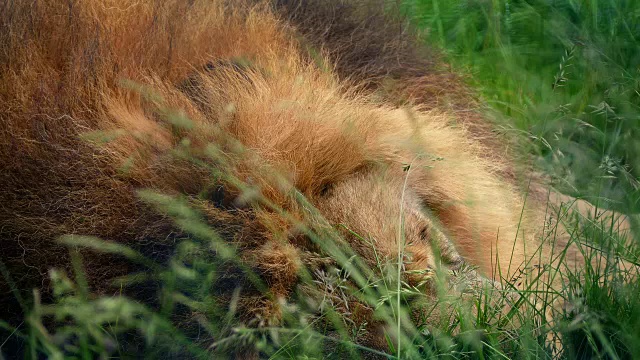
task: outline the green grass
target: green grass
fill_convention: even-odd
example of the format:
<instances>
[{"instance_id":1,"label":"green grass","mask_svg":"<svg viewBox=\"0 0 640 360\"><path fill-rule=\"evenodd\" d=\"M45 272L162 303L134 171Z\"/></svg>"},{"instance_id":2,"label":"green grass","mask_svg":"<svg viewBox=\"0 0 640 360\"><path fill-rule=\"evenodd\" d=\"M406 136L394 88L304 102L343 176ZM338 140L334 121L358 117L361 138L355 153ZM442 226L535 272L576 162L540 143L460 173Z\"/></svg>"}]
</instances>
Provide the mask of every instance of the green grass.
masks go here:
<instances>
[{"instance_id":1,"label":"green grass","mask_svg":"<svg viewBox=\"0 0 640 360\"><path fill-rule=\"evenodd\" d=\"M310 229L308 233L314 240L325 244L323 254L332 266L319 268L308 267L301 275L302 281L296 292L282 306L282 323L274 325L265 322L261 328L243 325L236 320L237 293L226 299L213 290L229 262L234 262L234 249L226 248L213 257L211 250L223 246L218 235L207 226L198 212L182 199L144 191L142 198L172 218L189 237L179 242L174 256L165 264L160 264L131 249L90 237L67 236L59 240L70 247L74 266L72 275L53 270L49 274L54 284L55 302L42 304L34 291L35 304L24 306L28 309L24 324L16 329L0 323L13 337L25 339L26 358L80 358L84 359L141 356L160 359L169 356L192 358L227 357L232 350L250 343L265 356L276 359L358 358L374 354L389 358L417 359L434 356L455 359L552 358L554 351L548 334L561 334L566 358L575 355L624 359L640 353L638 338L640 334L640 286L616 266L614 252L596 252L590 256L601 257L604 265L586 268L577 273L564 268L546 270L563 278L564 287L549 293L534 280L521 290L496 288L488 284L479 287L465 286L463 274L473 269L462 269L455 275L438 268L433 275L432 293L396 280L397 264L380 262L375 270L367 268L337 242L334 235L317 233ZM123 296L95 296L86 285L80 248L124 257L143 266L144 270L115 281L123 290L143 286L151 280L157 285L156 304L143 304ZM365 324L356 321L354 301L375 312L386 325L391 351L387 355L357 344L366 334ZM566 220L575 242L613 244L624 240L595 222L584 227L577 217ZM553 305L560 299L566 300L566 311L557 312L553 323L547 323L546 312L558 309ZM247 277L260 289L260 278L246 268ZM409 307L422 310L420 317L411 316Z\"/></svg>"},{"instance_id":2,"label":"green grass","mask_svg":"<svg viewBox=\"0 0 640 360\"><path fill-rule=\"evenodd\" d=\"M632 0L587 0L583 1L565 0L412 0L404 2L411 17L418 26L428 31L433 42L445 49L449 60L461 71L471 75L470 82L502 124L532 139L527 155L537 155L537 165L553 177L558 187L569 194L586 198L603 206L635 213L640 211L638 179L640 175L640 25L640 3Z\"/></svg>"},{"instance_id":3,"label":"green grass","mask_svg":"<svg viewBox=\"0 0 640 360\"><path fill-rule=\"evenodd\" d=\"M42 304L36 291L33 304L24 303L27 316L18 328L0 321L1 334L0 345L22 338L26 358L81 359L144 356L148 358L186 357L193 358L228 357L229 351L251 343L266 357L281 359L357 358L372 354L390 358L538 359L555 356L547 334L561 334L565 358L639 358L640 350L640 284L615 265L619 257L635 262L640 252L633 239L626 239L605 222L581 219L576 215L566 220L573 241L603 249L595 252L606 266L587 266L578 273L565 269L546 269L564 279L565 287L551 293L538 293L535 281L523 290L465 286L441 268L435 271L433 292L398 281L398 264L379 263L375 269L368 268L336 239L336 234L297 224L321 249L318 260L330 265L302 270L300 286L286 303L281 304L283 323L254 328L237 323L238 293L220 294L213 290L224 272L234 265L255 289L264 289L259 276L236 260L236 250L207 225L196 208L186 199L145 191L139 197L172 219L188 236L180 240L171 259L162 265L128 248L94 238L68 236L59 240L69 246L74 262L72 275L53 270L49 273L55 288L55 302ZM524 156L535 157L537 166L547 172L565 192L599 202L605 206L639 213L640 142L638 138L640 115L640 2L592 0L586 1L480 1L414 0L405 2L416 24L430 31L432 40L445 49L449 61L469 76L470 83L488 106L486 110L504 128L526 136ZM153 285L154 304L143 304L123 296L99 296L92 293L83 276L84 263L79 249L121 256L140 265L140 272L115 281L122 290ZM373 311L388 327L390 355L356 345L367 334L365 324L357 321L358 311ZM410 321L409 306L422 309L422 316ZM0 266L6 281L19 276ZM545 314L553 309L559 310L551 324ZM558 299L566 300L564 311L553 306ZM240 188L247 187L236 179L224 179ZM260 204L280 212L272 203ZM459 297L459 287L468 293Z\"/></svg>"}]
</instances>

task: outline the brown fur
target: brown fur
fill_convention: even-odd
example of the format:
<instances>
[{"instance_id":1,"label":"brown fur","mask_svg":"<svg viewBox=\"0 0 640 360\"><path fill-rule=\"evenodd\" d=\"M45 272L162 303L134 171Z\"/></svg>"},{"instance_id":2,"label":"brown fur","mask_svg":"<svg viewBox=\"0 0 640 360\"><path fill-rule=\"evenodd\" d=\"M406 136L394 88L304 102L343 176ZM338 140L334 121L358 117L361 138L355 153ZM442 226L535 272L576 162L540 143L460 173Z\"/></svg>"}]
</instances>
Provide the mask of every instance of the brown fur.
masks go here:
<instances>
[{"instance_id":1,"label":"brown fur","mask_svg":"<svg viewBox=\"0 0 640 360\"><path fill-rule=\"evenodd\" d=\"M300 234L292 220L308 222L313 218L295 196L296 191L306 196L332 226L350 230L375 243L375 249L344 232L345 239L370 266L402 257L411 271L436 267L433 246L438 248L452 267L464 260L479 267L483 275L498 280L497 268L505 279L518 272L536 248L542 216L535 206L525 210L523 197L505 177L512 170L481 118L464 116L462 88L454 76L437 68L438 58L417 51L417 37L400 32L397 39L378 38L360 51L346 51L351 34L360 34L357 45L368 41L356 28L358 12L347 5L354 23L331 23L312 1L309 6L321 19L310 18L284 2L276 2L276 14L267 4L232 6L223 1L138 1L126 6L117 1L42 1L29 2L0 1L0 189L0 233L3 247L2 260L25 288L40 285L48 268L67 264L67 250L52 240L67 233L92 235L129 245L160 260L171 253L173 236L180 236L180 229L137 198L135 189L149 188L165 193L186 195L199 206L212 226L241 249L241 259L259 272L276 298L285 298L294 290L306 252L318 252L318 246ZM104 292L110 292L102 283L131 269L110 258L92 256L89 278ZM402 92L415 104L398 107L376 95L388 79L410 85ZM243 306L277 322L279 306L258 296L243 298ZM212 179L208 170L176 154L176 148L226 174L223 180ZM308 44L298 34L317 39L321 64L309 56ZM251 196L241 184L250 184L270 205ZM441 105L440 93L453 95L453 108ZM218 198L206 202L199 194L216 193L217 189L225 189ZM396 45L393 51L378 53L388 42ZM410 62L397 65L394 53ZM400 26L401 21L391 19L388 26ZM370 33L374 24L364 23ZM310 226L325 226L322 220Z\"/></svg>"},{"instance_id":2,"label":"brown fur","mask_svg":"<svg viewBox=\"0 0 640 360\"><path fill-rule=\"evenodd\" d=\"M437 50L425 46L426 36L409 25L398 3L381 0L347 1L299 0L277 0L272 2L276 13L302 35L303 44L312 57L321 50L326 53L334 66L334 71L340 79L369 90L377 97L394 104L418 103L425 109L445 109L453 115L452 120L465 126L476 141L489 147L492 151L482 152L481 156L506 164L512 164L508 137L498 136L489 122L480 115L480 106L463 83L463 78L446 66ZM516 171L510 166L503 166L501 174L513 180Z\"/></svg>"}]
</instances>

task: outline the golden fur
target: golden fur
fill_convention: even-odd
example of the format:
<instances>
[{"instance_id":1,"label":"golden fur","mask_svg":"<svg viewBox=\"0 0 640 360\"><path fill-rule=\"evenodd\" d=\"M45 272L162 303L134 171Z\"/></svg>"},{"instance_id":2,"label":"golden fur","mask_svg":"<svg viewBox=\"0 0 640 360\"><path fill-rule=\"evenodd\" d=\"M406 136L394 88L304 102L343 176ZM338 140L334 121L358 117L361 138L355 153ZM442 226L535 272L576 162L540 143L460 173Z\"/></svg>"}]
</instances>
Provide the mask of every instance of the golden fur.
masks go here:
<instances>
[{"instance_id":1,"label":"golden fur","mask_svg":"<svg viewBox=\"0 0 640 360\"><path fill-rule=\"evenodd\" d=\"M259 271L276 297L287 297L296 285L303 251L318 251L318 247L299 233L291 219L307 222L312 218L294 194L302 193L333 227L340 228L354 250L372 267L380 258L392 261L402 255L408 271L435 268L434 245L452 267L463 260L478 267L481 273L496 281L519 273L537 248L544 216L536 205L525 207L525 198L508 177L509 166L487 131L477 137L479 125L459 120L454 113L411 97L425 88L442 90L457 83L432 85L426 75L412 83L405 94L416 104L398 107L372 93L371 86L352 86L359 80L337 77L330 52L321 53L321 60L311 58L294 30L265 4L232 6L224 1L168 1L140 0L132 3L104 0L63 1L43 0L30 3L6 1L1 4L0 67L0 188L0 227L4 261L10 269L24 273L24 282L34 287L49 267L66 264L66 250L52 241L63 233L94 235L154 253L168 253L175 226L138 199L134 190L148 188L171 194L185 194L201 204L211 224L242 250L240 257ZM91 271L94 282L128 272L96 256ZM199 196L223 188L218 207ZM208 168L199 166L189 159L198 159L225 175L215 180ZM257 310L277 319L277 311L266 305ZM354 233L375 243L375 249L355 238ZM543 263L551 250L543 248ZM243 186L249 183L254 195ZM322 220L310 226L324 226Z\"/></svg>"}]
</instances>

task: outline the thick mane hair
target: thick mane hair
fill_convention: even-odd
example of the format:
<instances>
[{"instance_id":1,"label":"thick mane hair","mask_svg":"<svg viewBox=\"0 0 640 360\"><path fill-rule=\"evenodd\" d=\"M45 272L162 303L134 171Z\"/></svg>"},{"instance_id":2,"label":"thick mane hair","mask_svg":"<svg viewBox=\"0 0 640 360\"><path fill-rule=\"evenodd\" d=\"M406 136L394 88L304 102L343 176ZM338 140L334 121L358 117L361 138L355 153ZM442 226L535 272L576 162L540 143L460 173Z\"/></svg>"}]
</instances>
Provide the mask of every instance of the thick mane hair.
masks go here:
<instances>
[{"instance_id":1,"label":"thick mane hair","mask_svg":"<svg viewBox=\"0 0 640 360\"><path fill-rule=\"evenodd\" d=\"M201 212L207 223L237 250L241 261L261 275L273 299L287 298L295 289L301 269L323 250L297 226L302 222L315 231L332 231L373 268L379 260L398 260L398 241L406 241L406 271L428 270L437 266L433 248L438 247L444 262L454 267L463 262L476 266L484 278L496 281L522 271L530 251L538 248L544 216L536 204L527 204L514 179L512 165L507 149L482 117L460 78L444 67L436 51L423 46L423 40L386 1L292 1L140 0L130 3L108 0L59 1L55 0L18 1L4 0L0 2L0 229L3 262L27 299L34 287L46 294L49 290L47 271L53 267L71 270L69 249L55 240L67 234L94 236L131 247L161 263L172 255L179 240L190 236L168 216L141 199L143 188L183 199ZM83 254L90 286L101 294L117 294L110 281L136 270L137 266L117 257L87 251ZM279 322L279 301L269 301L255 289L248 289L239 303L248 319L257 314L273 323ZM17 306L11 284L0 281L5 318L20 318L24 310ZM218 285L231 290L244 280L231 276ZM361 242L354 234L373 240L375 248ZM407 275L408 282L421 283L420 276Z\"/></svg>"},{"instance_id":2,"label":"thick mane hair","mask_svg":"<svg viewBox=\"0 0 640 360\"><path fill-rule=\"evenodd\" d=\"M487 146L492 150L481 154L502 164L501 173L509 179L516 175L511 167L512 155L508 151L508 139L495 133L495 129L480 113L481 107L465 85L462 76L454 72L442 60L438 51L425 45L428 36L419 32L407 22L399 4L383 0L352 1L292 0L278 0L272 2L272 7L277 15L293 28L301 39L302 46L314 56L320 48L329 57L335 74L343 81L372 91L376 97L397 105L418 103L423 110L440 109L454 115L454 121L464 125L475 141Z\"/></svg>"}]
</instances>

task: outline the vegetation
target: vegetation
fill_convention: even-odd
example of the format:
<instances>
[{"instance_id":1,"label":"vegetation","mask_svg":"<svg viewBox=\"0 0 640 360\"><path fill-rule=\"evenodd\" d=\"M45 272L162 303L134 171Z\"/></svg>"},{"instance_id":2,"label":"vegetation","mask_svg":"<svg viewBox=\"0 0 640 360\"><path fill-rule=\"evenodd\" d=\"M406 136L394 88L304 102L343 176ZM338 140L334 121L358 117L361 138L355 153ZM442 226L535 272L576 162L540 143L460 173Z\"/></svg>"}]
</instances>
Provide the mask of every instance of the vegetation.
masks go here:
<instances>
[{"instance_id":1,"label":"vegetation","mask_svg":"<svg viewBox=\"0 0 640 360\"><path fill-rule=\"evenodd\" d=\"M545 169L556 181L556 185L572 195L585 198L602 206L634 213L639 211L640 141L639 133L640 95L640 3L630 0L615 1L529 0L457 1L416 0L404 2L415 23L429 32L429 39L446 49L450 61L470 76L470 81L506 127L531 138L528 155L538 155L537 166Z\"/></svg>"},{"instance_id":2,"label":"vegetation","mask_svg":"<svg viewBox=\"0 0 640 360\"><path fill-rule=\"evenodd\" d=\"M564 213L568 207L549 208L549 217L564 217L572 241L584 245L587 266L578 272L568 267L544 270L552 277L561 277L564 287L551 292L535 279L518 290L489 284L474 284L474 269L457 269L458 275L439 267L430 275L436 285L430 292L398 280L398 264L379 262L376 269L368 268L327 229L312 228L302 220L290 219L322 252L308 262L322 265L300 269L302 283L289 300L279 299L282 323L270 324L268 319L255 319L246 326L237 323L240 298L215 291L232 267L250 288L262 291L266 288L259 276L238 261L237 250L210 227L202 213L211 210L192 199L144 190L137 194L142 201L173 220L181 230L176 249L163 263L127 247L91 237L65 236L58 240L69 247L72 271L50 270L55 301L42 303L36 290L33 304L23 300L19 289L13 289L27 317L18 327L0 320L0 355L24 354L25 358L127 358L142 354L149 358L225 358L250 344L264 357L277 359L364 358L417 359L434 357L480 359L593 358L623 359L640 356L640 283L619 263L637 264L640 251L635 240L620 234L609 220ZM430 32L429 39L445 49L448 59L468 80L502 129L524 137L522 159L536 157L535 167L544 170L563 191L603 206L633 213L640 212L640 191L637 179L640 175L640 3L629 0L605 1L412 0L403 2L414 23ZM110 254L136 264L139 271L116 280L122 288L136 287L154 295L155 303L145 304L125 296L100 296L93 294L84 276L89 264L80 250ZM205 173L209 173L250 192L250 186L202 161L202 157L220 162L224 154L213 146L199 157L191 155L188 143L182 142L171 153ZM389 354L357 344L373 330L363 321L370 312L385 325ZM178 134L189 134L190 122L182 115L159 109ZM0 263L3 278L12 285L19 276ZM275 211L284 211L264 198L254 201ZM417 321L409 308L424 310ZM154 97L150 90L136 88L143 96ZM555 229L551 227L547 241L555 242ZM563 300L567 304L560 310L555 305ZM309 206L301 195L296 202Z\"/></svg>"},{"instance_id":3,"label":"vegetation","mask_svg":"<svg viewBox=\"0 0 640 360\"><path fill-rule=\"evenodd\" d=\"M632 214L640 211L638 178L640 174L640 29L640 3L633 1L570 1L525 0L463 1L417 0L404 2L415 24L428 31L430 40L442 47L455 67L469 75L468 80L488 106L487 110L506 131L514 131L527 137L524 158L536 157L535 167L544 170L554 181L556 187L573 196L586 199L601 207L617 209ZM639 357L638 349L619 345L636 343L640 329L632 314L638 307L637 284L625 289L623 293L587 283L580 293L587 310L583 318L569 324L582 326L584 332L601 338L578 345L570 335L565 341L583 350L596 344L607 349L604 356L610 358ZM575 240L615 247L624 251L636 251L637 239L620 239L614 232L604 239L602 229L589 225L575 234ZM566 355L571 357L577 354L570 351Z\"/></svg>"}]
</instances>

